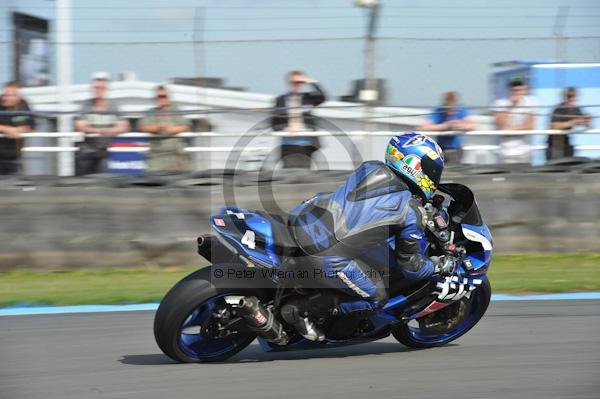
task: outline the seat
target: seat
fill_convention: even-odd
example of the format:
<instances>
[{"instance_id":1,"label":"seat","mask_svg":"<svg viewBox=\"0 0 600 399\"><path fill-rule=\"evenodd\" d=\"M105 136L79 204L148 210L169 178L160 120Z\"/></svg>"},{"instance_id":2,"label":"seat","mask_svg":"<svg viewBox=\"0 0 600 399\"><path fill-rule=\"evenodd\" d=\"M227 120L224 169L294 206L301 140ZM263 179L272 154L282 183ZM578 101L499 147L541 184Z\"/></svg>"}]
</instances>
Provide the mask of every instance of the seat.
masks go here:
<instances>
[{"instance_id":1,"label":"seat","mask_svg":"<svg viewBox=\"0 0 600 399\"><path fill-rule=\"evenodd\" d=\"M298 253L299 249L298 245L294 239L289 226L282 216L262 211L257 211L256 213L267 220L271 224L273 242L275 251L276 254L280 256L291 256Z\"/></svg>"}]
</instances>

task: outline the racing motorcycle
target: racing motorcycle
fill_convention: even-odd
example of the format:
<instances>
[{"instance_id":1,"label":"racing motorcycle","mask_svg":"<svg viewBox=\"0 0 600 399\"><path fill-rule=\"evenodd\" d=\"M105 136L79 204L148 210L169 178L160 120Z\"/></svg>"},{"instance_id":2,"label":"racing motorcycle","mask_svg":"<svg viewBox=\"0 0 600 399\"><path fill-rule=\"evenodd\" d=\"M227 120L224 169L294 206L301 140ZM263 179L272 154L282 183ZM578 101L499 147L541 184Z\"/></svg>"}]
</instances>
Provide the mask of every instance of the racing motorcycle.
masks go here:
<instances>
[{"instance_id":1,"label":"racing motorcycle","mask_svg":"<svg viewBox=\"0 0 600 399\"><path fill-rule=\"evenodd\" d=\"M357 300L350 293L327 284L304 287L301 279L285 280L287 274L318 270L312 263L317 257L308 254L295 238L294 219L257 211L227 207L209 218L214 233L198 236L198 253L210 262L211 266L199 269L178 282L163 298L155 315L154 335L160 349L172 359L182 362L211 362L225 360L242 350L257 338L264 351L281 351L342 346L378 340L391 335L404 345L415 348L427 348L441 346L457 339L474 327L488 309L492 289L486 275L491 261L492 237L480 214L472 191L462 184L441 184L432 200L425 205L427 215L426 232L422 245L427 256L455 256L458 260L451 275L416 281L405 279L396 267L392 250L393 238L366 251L360 258L372 264L388 263L389 300L376 311L343 313L337 311L337 304L345 300ZM325 336L313 337L298 333L292 322L299 317L308 317ZM290 312L290 303L296 304Z\"/></svg>"}]
</instances>

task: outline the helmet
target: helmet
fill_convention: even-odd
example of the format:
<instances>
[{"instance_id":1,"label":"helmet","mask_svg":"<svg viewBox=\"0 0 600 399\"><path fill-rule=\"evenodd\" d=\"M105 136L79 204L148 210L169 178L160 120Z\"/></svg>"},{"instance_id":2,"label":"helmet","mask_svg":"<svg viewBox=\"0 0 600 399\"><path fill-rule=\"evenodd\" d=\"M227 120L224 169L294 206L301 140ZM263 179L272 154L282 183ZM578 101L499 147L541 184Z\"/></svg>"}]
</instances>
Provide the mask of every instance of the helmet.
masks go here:
<instances>
[{"instance_id":1,"label":"helmet","mask_svg":"<svg viewBox=\"0 0 600 399\"><path fill-rule=\"evenodd\" d=\"M430 137L412 132L393 137L388 144L385 157L386 164L410 186L411 190L425 199L429 200L439 184L444 166L443 152L437 143Z\"/></svg>"}]
</instances>

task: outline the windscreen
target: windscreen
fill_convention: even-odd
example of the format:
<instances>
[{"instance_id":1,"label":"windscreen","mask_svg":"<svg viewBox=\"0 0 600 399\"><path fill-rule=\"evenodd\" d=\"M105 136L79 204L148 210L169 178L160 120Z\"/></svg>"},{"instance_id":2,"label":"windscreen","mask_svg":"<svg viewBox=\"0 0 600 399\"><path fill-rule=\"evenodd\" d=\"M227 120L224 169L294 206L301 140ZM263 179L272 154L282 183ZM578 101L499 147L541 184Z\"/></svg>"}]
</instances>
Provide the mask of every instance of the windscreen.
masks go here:
<instances>
[{"instance_id":1,"label":"windscreen","mask_svg":"<svg viewBox=\"0 0 600 399\"><path fill-rule=\"evenodd\" d=\"M461 184L455 183L449 183L439 185L439 190L452 196L454 200L451 203L448 209L449 214L453 217L460 217L460 223L478 226L482 225L483 221L479 211L472 191L467 187Z\"/></svg>"}]
</instances>

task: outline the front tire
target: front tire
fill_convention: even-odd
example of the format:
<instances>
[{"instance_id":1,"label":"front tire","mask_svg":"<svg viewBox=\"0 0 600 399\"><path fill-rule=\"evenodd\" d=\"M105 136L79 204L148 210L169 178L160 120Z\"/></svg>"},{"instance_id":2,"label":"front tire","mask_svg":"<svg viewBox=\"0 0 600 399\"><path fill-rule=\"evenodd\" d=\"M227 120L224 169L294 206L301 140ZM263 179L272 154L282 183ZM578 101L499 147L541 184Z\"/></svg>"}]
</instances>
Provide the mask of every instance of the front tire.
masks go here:
<instances>
[{"instance_id":1,"label":"front tire","mask_svg":"<svg viewBox=\"0 0 600 399\"><path fill-rule=\"evenodd\" d=\"M234 355L245 348L257 337L253 334L234 334L230 337L215 339L206 339L202 334L202 325L211 317L213 308L224 301L224 296L249 295L239 289L234 290L217 288L210 283L211 273L211 267L206 267L190 274L175 285L162 300L155 315L154 324L154 335L159 348L168 356L177 361L187 363L210 362L222 361Z\"/></svg>"},{"instance_id":2,"label":"front tire","mask_svg":"<svg viewBox=\"0 0 600 399\"><path fill-rule=\"evenodd\" d=\"M414 348L428 348L442 346L459 338L473 328L485 313L489 305L492 291L491 285L486 277L479 288L473 291L470 298L463 298L455 304L448 306L461 306L460 302L464 300L468 300L469 311L457 325L446 331L440 331L433 333L424 330L421 323L417 326L411 326L410 323L404 324L393 331L392 334L399 342L406 346Z\"/></svg>"}]
</instances>

